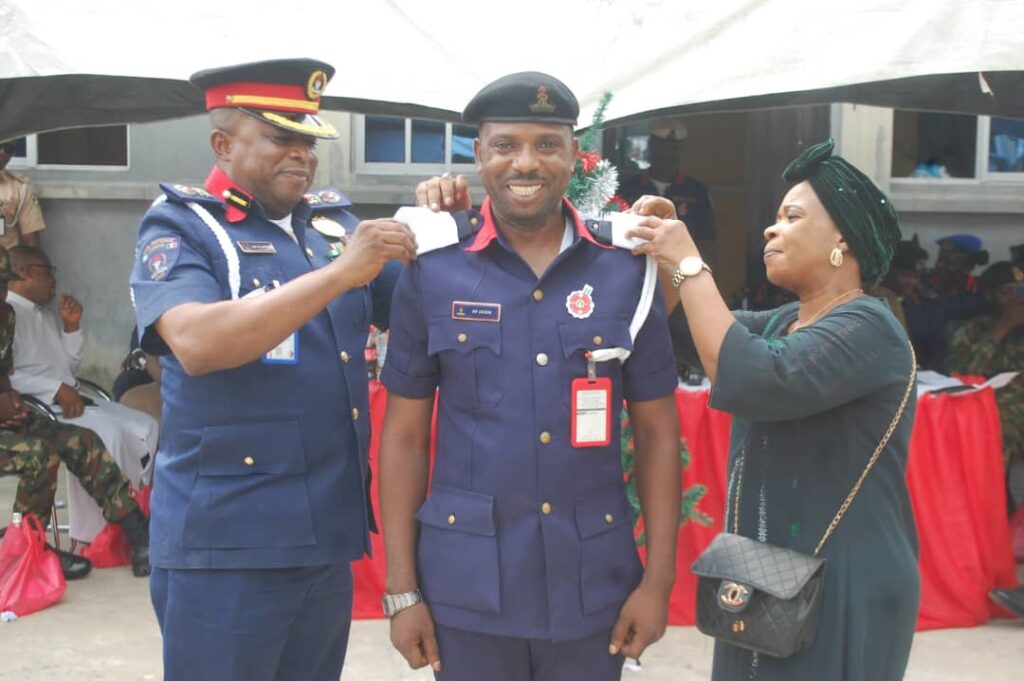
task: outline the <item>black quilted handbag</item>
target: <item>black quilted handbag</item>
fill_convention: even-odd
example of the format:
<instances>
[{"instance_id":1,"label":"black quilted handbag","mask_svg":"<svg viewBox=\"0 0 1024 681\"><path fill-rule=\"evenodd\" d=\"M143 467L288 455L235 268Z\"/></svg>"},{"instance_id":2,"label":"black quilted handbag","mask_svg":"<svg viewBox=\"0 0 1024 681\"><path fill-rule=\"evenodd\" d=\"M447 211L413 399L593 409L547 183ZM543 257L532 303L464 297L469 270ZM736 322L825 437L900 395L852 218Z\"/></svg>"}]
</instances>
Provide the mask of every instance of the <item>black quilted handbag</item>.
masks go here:
<instances>
[{"instance_id":1,"label":"black quilted handbag","mask_svg":"<svg viewBox=\"0 0 1024 681\"><path fill-rule=\"evenodd\" d=\"M700 631L725 642L757 652L784 658L813 644L816 632L826 565L825 559L760 542L737 534L720 533L690 568L698 576L697 597L697 625Z\"/></svg>"},{"instance_id":2,"label":"black quilted handbag","mask_svg":"<svg viewBox=\"0 0 1024 681\"><path fill-rule=\"evenodd\" d=\"M812 556L738 535L740 497L744 456L738 459L739 474L733 508L733 533L724 532L718 535L692 565L691 570L698 578L696 605L698 630L720 641L756 652L777 657L787 657L811 646L815 640L823 591L826 561L818 555L853 501L902 417L916 378L916 359L911 348L913 367L902 400L890 425L849 494L832 520Z\"/></svg>"}]
</instances>

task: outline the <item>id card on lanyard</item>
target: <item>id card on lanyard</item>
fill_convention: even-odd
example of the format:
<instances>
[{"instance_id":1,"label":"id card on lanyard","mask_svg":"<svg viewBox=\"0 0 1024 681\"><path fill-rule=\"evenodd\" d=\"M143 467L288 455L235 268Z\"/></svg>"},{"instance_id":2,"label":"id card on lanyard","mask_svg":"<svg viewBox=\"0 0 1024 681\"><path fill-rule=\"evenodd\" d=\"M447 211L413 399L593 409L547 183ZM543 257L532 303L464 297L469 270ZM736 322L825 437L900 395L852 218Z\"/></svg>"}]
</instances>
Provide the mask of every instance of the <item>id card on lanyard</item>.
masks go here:
<instances>
[{"instance_id":1,"label":"id card on lanyard","mask_svg":"<svg viewBox=\"0 0 1024 681\"><path fill-rule=\"evenodd\" d=\"M611 444L612 428L611 416L612 388L611 378L606 377L597 377L594 361L588 358L588 377L573 379L571 386L571 443L573 447L601 447Z\"/></svg>"}]
</instances>

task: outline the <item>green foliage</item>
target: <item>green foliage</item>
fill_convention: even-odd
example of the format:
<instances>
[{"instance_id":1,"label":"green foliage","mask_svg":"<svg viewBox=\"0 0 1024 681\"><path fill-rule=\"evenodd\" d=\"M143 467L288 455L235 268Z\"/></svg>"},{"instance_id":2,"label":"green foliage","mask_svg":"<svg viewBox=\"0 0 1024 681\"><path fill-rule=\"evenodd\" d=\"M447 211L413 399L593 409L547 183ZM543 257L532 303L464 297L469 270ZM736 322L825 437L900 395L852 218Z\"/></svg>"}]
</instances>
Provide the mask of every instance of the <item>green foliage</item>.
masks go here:
<instances>
[{"instance_id":1,"label":"green foliage","mask_svg":"<svg viewBox=\"0 0 1024 681\"><path fill-rule=\"evenodd\" d=\"M591 125L586 130L580 137L580 150L586 152L592 151L596 150L599 136L603 128L604 117L607 107L613 96L611 92L604 92L594 115Z\"/></svg>"},{"instance_id":2,"label":"green foliage","mask_svg":"<svg viewBox=\"0 0 1024 681\"><path fill-rule=\"evenodd\" d=\"M622 465L625 477L627 497L636 514L635 525L639 525L641 518L641 506L636 481L633 433L627 411L623 410L621 416L620 440ZM688 521L693 521L705 526L711 526L712 518L699 509L697 505L708 489L704 485L695 484L683 490L679 515L679 525L681 526ZM680 468L684 469L690 464L690 453L682 437L679 443ZM642 529L637 536L637 545L644 546L646 542L646 534Z\"/></svg>"}]
</instances>

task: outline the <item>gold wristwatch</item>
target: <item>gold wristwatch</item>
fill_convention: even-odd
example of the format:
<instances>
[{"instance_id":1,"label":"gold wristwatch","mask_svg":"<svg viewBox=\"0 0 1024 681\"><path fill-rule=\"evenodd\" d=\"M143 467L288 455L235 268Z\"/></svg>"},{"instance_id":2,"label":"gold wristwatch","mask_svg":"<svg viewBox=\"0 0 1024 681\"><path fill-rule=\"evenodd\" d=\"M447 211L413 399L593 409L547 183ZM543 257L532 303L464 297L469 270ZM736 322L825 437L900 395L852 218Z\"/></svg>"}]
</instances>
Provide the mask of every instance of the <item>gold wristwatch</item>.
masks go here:
<instances>
[{"instance_id":1,"label":"gold wristwatch","mask_svg":"<svg viewBox=\"0 0 1024 681\"><path fill-rule=\"evenodd\" d=\"M696 276L702 271L712 272L711 268L698 256L689 256L682 259L678 265L672 276L672 284L674 288L678 288L686 279Z\"/></svg>"}]
</instances>

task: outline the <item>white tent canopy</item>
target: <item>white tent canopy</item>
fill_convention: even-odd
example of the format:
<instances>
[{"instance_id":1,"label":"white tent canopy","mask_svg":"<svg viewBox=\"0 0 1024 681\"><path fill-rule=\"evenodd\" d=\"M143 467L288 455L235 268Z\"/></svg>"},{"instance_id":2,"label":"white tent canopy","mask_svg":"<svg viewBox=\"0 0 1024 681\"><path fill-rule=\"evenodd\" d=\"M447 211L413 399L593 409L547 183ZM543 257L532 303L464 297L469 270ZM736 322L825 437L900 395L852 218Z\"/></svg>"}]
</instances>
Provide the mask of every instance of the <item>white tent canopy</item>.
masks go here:
<instances>
[{"instance_id":1,"label":"white tent canopy","mask_svg":"<svg viewBox=\"0 0 1024 681\"><path fill-rule=\"evenodd\" d=\"M515 2L384 0L354 2L233 0L156 3L133 0L0 0L0 139L49 129L161 119L202 111L200 94L186 82L189 74L202 68L280 57L310 56L332 63L339 71L327 89L326 108L365 112L454 118L478 87L501 75L522 70L542 70L563 79L580 97L585 124L604 91L616 95L607 113L608 120L635 118L651 112L727 110L841 101L1024 117L1024 0L732 0L699 3L680 0L519 0Z\"/></svg>"}]
</instances>

